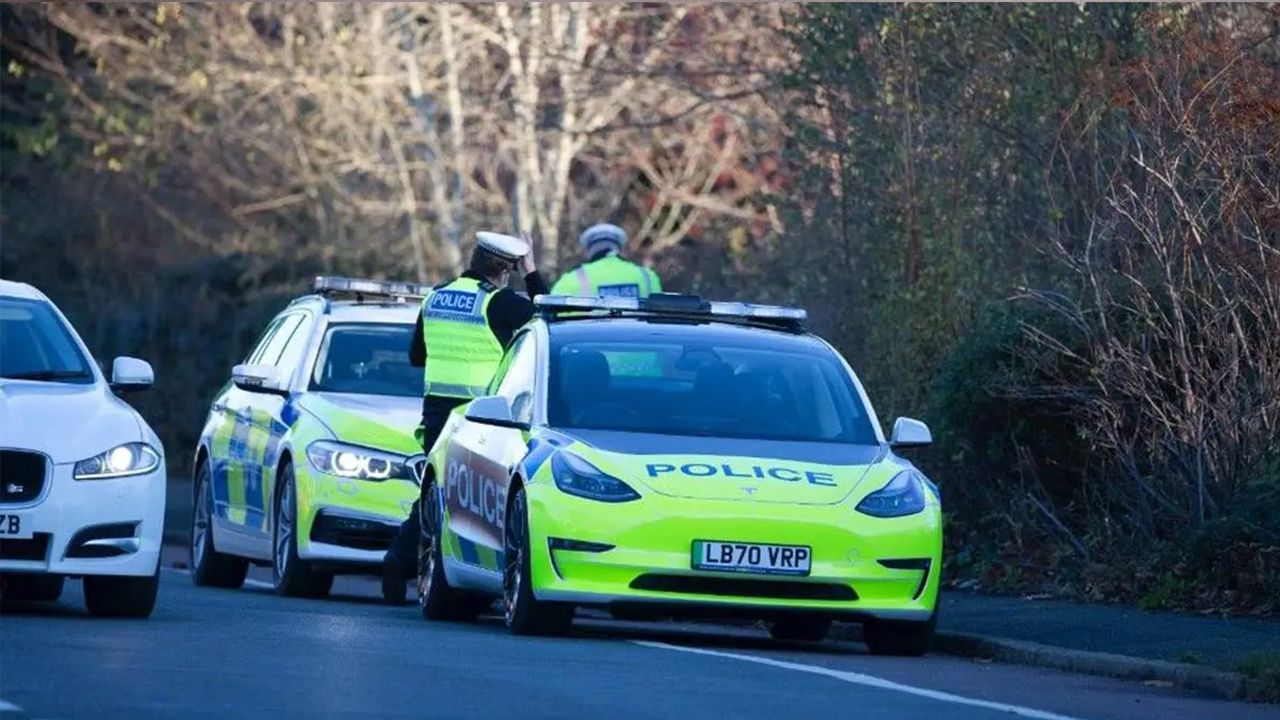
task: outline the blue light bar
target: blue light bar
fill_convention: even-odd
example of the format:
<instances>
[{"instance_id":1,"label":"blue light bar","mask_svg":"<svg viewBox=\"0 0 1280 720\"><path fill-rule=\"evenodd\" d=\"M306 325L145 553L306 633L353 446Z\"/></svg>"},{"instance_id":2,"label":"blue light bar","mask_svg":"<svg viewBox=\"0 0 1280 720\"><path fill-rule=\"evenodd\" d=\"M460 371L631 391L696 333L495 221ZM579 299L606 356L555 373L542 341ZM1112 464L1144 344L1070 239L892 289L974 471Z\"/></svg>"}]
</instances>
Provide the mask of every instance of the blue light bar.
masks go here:
<instances>
[{"instance_id":1,"label":"blue light bar","mask_svg":"<svg viewBox=\"0 0 1280 720\"><path fill-rule=\"evenodd\" d=\"M351 293L366 296L394 298L424 298L430 291L432 286L420 283L360 279L332 276L317 276L312 283L313 293Z\"/></svg>"},{"instance_id":2,"label":"blue light bar","mask_svg":"<svg viewBox=\"0 0 1280 720\"><path fill-rule=\"evenodd\" d=\"M801 321L807 320L807 311L801 308L723 301L702 302L696 295L679 295L671 293L664 293L650 299L606 296L556 295L541 295L533 301L539 309L570 312L609 311L629 311L653 314L692 315L706 315L730 318Z\"/></svg>"}]
</instances>

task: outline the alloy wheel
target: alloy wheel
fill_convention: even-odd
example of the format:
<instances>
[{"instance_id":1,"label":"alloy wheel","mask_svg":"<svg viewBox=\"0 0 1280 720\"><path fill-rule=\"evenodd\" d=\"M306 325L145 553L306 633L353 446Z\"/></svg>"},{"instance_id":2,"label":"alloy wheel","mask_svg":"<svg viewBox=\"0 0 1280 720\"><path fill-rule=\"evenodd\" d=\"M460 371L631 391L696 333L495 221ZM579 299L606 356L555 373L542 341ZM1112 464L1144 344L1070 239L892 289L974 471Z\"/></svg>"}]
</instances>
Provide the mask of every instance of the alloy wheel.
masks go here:
<instances>
[{"instance_id":1,"label":"alloy wheel","mask_svg":"<svg viewBox=\"0 0 1280 720\"><path fill-rule=\"evenodd\" d=\"M208 539L207 533L211 532L210 525L209 513L211 486L207 478L202 478L200 491L197 496L193 517L192 548L192 566L197 567L203 562Z\"/></svg>"},{"instance_id":2,"label":"alloy wheel","mask_svg":"<svg viewBox=\"0 0 1280 720\"><path fill-rule=\"evenodd\" d=\"M276 533L276 541L274 567L278 578L284 578L288 569L290 542L292 537L293 507L293 490L292 483L287 482L282 490L282 496L277 510Z\"/></svg>"},{"instance_id":3,"label":"alloy wheel","mask_svg":"<svg viewBox=\"0 0 1280 720\"><path fill-rule=\"evenodd\" d=\"M523 559L524 513L523 494L516 498L508 518L507 530L504 534L504 595L503 600L505 621L509 624L513 621L518 606L523 574Z\"/></svg>"}]
</instances>

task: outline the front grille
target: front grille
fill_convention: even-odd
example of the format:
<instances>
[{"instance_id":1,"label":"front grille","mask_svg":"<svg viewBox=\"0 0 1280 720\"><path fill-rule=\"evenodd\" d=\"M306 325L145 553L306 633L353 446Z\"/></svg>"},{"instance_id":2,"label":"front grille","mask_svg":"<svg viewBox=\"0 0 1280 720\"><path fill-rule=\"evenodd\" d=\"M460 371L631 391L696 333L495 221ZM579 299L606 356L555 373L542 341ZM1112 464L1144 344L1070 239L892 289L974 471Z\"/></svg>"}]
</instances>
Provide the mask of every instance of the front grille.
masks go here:
<instances>
[{"instance_id":1,"label":"front grille","mask_svg":"<svg viewBox=\"0 0 1280 720\"><path fill-rule=\"evenodd\" d=\"M841 584L792 581L784 580L764 580L677 575L647 574L638 577L629 585L632 589L685 594L697 594L729 597L807 600L850 601L857 599L857 595L851 587Z\"/></svg>"},{"instance_id":2,"label":"front grille","mask_svg":"<svg viewBox=\"0 0 1280 720\"><path fill-rule=\"evenodd\" d=\"M42 454L8 449L0 451L0 504L17 504L31 502L38 498L43 492L46 479L46 459Z\"/></svg>"},{"instance_id":3,"label":"front grille","mask_svg":"<svg viewBox=\"0 0 1280 720\"><path fill-rule=\"evenodd\" d=\"M330 514L321 511L317 516L312 526L310 537L312 541L369 551L384 551L389 548L398 531L398 526L389 525L381 522Z\"/></svg>"},{"instance_id":4,"label":"front grille","mask_svg":"<svg viewBox=\"0 0 1280 720\"><path fill-rule=\"evenodd\" d=\"M34 561L38 562L45 561L52 536L46 533L36 533L32 539L0 539L0 560L23 561Z\"/></svg>"}]
</instances>

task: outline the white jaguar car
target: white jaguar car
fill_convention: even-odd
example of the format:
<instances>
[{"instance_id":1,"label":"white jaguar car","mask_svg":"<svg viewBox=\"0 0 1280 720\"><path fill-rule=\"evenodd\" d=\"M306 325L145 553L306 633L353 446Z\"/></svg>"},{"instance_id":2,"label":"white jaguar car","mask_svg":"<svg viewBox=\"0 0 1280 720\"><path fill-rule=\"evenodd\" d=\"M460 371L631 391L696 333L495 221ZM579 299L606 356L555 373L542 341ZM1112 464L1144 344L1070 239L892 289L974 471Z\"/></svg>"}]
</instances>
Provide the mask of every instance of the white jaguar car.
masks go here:
<instances>
[{"instance_id":1,"label":"white jaguar car","mask_svg":"<svg viewBox=\"0 0 1280 720\"><path fill-rule=\"evenodd\" d=\"M150 364L136 358L116 357L110 382L68 320L48 297L31 285L0 279L0 599L49 602L60 598L66 578L82 578L86 606L93 616L150 617L156 603L166 496L166 466L162 443L142 417L115 394L148 389L155 379Z\"/></svg>"}]
</instances>

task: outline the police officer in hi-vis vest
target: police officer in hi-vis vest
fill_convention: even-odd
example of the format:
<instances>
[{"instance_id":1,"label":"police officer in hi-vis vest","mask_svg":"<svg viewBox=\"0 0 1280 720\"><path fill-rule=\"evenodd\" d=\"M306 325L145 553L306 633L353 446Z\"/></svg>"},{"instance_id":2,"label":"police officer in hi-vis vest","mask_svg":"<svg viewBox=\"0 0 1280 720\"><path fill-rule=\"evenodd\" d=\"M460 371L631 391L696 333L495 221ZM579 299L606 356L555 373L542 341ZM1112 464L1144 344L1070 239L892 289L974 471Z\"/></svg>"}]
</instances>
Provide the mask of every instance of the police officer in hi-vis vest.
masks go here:
<instances>
[{"instance_id":1,"label":"police officer in hi-vis vest","mask_svg":"<svg viewBox=\"0 0 1280 720\"><path fill-rule=\"evenodd\" d=\"M645 298L653 293L662 292L662 286L659 277L653 270L622 258L620 254L628 239L627 234L621 227L608 223L600 223L590 227L579 236L579 244L586 258L585 262L576 268L565 273L552 287L551 294L598 296L617 296Z\"/></svg>"},{"instance_id":2,"label":"police officer in hi-vis vest","mask_svg":"<svg viewBox=\"0 0 1280 720\"><path fill-rule=\"evenodd\" d=\"M479 231L468 269L459 278L436 285L423 300L409 352L411 365L424 368L425 383L421 431L423 451L429 453L454 408L484 393L515 331L531 319L536 311L531 299L548 292L546 284L536 267L529 241L507 235ZM417 549L420 531L418 504L416 500L385 557L383 572L383 594L386 601L396 605L406 601L406 581L417 574ZM521 266L528 299L507 287L511 271Z\"/></svg>"}]
</instances>

